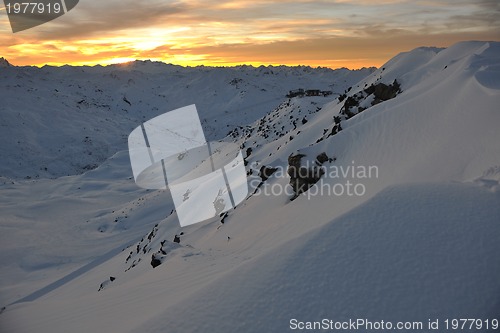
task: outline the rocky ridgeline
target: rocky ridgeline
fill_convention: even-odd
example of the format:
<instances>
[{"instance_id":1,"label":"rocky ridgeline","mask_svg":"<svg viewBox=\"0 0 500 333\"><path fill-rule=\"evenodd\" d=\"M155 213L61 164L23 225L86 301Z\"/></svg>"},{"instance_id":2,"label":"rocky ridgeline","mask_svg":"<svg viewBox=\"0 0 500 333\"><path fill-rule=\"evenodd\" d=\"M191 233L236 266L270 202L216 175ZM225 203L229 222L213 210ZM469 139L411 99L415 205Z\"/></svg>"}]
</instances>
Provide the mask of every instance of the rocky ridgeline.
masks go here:
<instances>
[{"instance_id":1,"label":"rocky ridgeline","mask_svg":"<svg viewBox=\"0 0 500 333\"><path fill-rule=\"evenodd\" d=\"M343 128L341 124L342 121L349 119L369 108L380 103L394 98L402 92L399 82L395 79L392 84L387 85L382 83L373 84L366 88L352 95L348 96L347 95L350 91L352 87L348 89L338 97L339 103L343 103L339 113L339 115L333 116L334 125L330 128L325 128L321 137L315 142L318 143L340 132Z\"/></svg>"},{"instance_id":2,"label":"rocky ridgeline","mask_svg":"<svg viewBox=\"0 0 500 333\"><path fill-rule=\"evenodd\" d=\"M395 79L392 84L388 85L383 83L373 84L361 91L350 96L348 96L344 93L338 97L339 102L344 102L340 113L348 119L370 107L393 98L397 96L401 92L400 85Z\"/></svg>"}]
</instances>

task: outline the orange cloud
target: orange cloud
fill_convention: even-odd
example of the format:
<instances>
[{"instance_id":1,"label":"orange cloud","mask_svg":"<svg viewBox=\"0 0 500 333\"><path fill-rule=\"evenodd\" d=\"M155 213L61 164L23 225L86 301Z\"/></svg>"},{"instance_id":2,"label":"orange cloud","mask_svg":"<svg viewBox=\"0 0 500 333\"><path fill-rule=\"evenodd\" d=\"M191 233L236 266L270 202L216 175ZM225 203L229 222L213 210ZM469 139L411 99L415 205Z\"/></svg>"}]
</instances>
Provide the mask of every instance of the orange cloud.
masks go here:
<instances>
[{"instance_id":1,"label":"orange cloud","mask_svg":"<svg viewBox=\"0 0 500 333\"><path fill-rule=\"evenodd\" d=\"M13 35L4 15L0 21L0 55L17 65L105 64L132 59L151 59L185 65L283 64L357 68L365 66L379 66L395 54L422 45L447 46L457 41L468 39L499 40L500 24L496 18L500 11L498 2L487 0L470 1L432 0L417 2L401 0L353 1L349 0L323 1L300 0L212 1L188 0L173 2L118 0L97 1L89 0L79 4L74 10L60 18L37 28Z\"/></svg>"}]
</instances>

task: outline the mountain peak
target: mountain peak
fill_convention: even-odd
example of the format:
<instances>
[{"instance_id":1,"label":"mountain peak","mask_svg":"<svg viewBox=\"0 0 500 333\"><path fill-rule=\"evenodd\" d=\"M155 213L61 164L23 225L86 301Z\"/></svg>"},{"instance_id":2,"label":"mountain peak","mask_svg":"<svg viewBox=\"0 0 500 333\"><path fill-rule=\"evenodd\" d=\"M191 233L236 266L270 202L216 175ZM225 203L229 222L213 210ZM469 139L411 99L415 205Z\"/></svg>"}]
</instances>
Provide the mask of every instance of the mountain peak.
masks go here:
<instances>
[{"instance_id":1,"label":"mountain peak","mask_svg":"<svg viewBox=\"0 0 500 333\"><path fill-rule=\"evenodd\" d=\"M0 57L0 68L9 67L13 66L7 61L8 60L2 57Z\"/></svg>"}]
</instances>

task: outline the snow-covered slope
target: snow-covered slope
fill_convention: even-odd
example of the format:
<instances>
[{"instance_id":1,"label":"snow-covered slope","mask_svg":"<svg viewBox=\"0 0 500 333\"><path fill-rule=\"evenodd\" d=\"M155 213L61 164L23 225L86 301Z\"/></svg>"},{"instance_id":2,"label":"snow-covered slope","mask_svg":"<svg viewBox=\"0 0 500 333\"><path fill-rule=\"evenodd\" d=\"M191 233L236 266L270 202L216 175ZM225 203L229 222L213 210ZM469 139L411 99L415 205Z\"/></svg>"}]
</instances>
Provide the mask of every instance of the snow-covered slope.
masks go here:
<instances>
[{"instance_id":1,"label":"snow-covered slope","mask_svg":"<svg viewBox=\"0 0 500 333\"><path fill-rule=\"evenodd\" d=\"M373 71L368 69L356 71L303 67L261 67L211 68L205 67L187 68L148 61L104 67L16 67L5 64L0 70L0 129L0 174L2 223L0 236L2 244L1 264L4 269L0 276L1 304L6 304L22 297L83 265L95 262L98 257L123 247L140 238L174 209L168 193L147 191L137 187L133 180L127 149L127 138L130 132L142 122L177 107L195 103L201 116L207 138L223 137L236 126L249 124L282 103L289 90L299 88L315 88L333 90L332 96L315 98L320 102L330 101L345 88Z\"/></svg>"},{"instance_id":2,"label":"snow-covered slope","mask_svg":"<svg viewBox=\"0 0 500 333\"><path fill-rule=\"evenodd\" d=\"M137 61L129 64L103 67L19 67L11 66L0 69L0 101L0 142L2 142L0 176L15 179L57 177L77 174L92 169L117 152L127 149L127 135L141 122L180 107L196 104L208 140L220 139L236 126L244 126L260 118L282 102L289 90L300 88L332 91L332 96L323 99L331 100L346 88L372 72L373 68L350 71L346 69L331 70L326 68L294 67L257 67L245 66L230 68L195 67L189 68L147 61Z\"/></svg>"},{"instance_id":3,"label":"snow-covered slope","mask_svg":"<svg viewBox=\"0 0 500 333\"><path fill-rule=\"evenodd\" d=\"M2 255L3 277L2 294L9 303L28 294L40 280L40 273L64 278L6 308L0 316L0 326L15 332L84 332L95 331L120 332L249 332L264 331L281 332L290 330L290 319L302 321L365 319L375 322L423 322L425 332L429 320L439 319L442 331L445 319L464 318L498 319L500 308L500 145L499 81L500 42L463 42L446 49L421 48L396 56L379 69L329 98L312 96L285 98L254 118L239 116L242 122L219 131L242 147L248 166L251 195L233 211L222 217L180 229L168 192L136 189L126 162L126 151L121 151L94 170L81 175L24 182L13 180L2 185L2 244L7 250ZM319 182L293 200L286 168L302 154L297 163L310 168L321 158L324 172ZM56 242L60 252L70 252L63 266L47 242ZM278 169L264 181L258 171L264 166ZM72 275L63 276L78 264L89 263ZM35 252L38 245L48 253L43 261ZM289 88L306 86L292 80ZM175 234L180 236L180 243L173 242ZM19 231L20 224L32 230ZM22 261L11 260L16 254Z\"/></svg>"}]
</instances>

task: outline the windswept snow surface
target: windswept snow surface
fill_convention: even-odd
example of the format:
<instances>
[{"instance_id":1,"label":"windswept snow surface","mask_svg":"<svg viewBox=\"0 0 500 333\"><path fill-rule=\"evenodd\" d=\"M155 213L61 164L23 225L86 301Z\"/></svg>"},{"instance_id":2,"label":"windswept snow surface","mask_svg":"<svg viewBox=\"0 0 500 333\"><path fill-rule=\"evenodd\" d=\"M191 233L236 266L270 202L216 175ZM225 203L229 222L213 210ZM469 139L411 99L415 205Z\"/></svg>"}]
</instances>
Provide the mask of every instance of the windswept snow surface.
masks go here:
<instances>
[{"instance_id":1,"label":"windswept snow surface","mask_svg":"<svg viewBox=\"0 0 500 333\"><path fill-rule=\"evenodd\" d=\"M196 103L207 139L221 138L237 126L246 126L266 114L285 100L289 90L297 88L331 90L333 96L316 98L322 103L333 100L348 87L374 71L373 67L356 71L303 67L260 67L242 66L233 68L183 67L147 61L139 61L127 64L102 67L26 67L4 66L0 69L0 144L0 205L1 209L0 238L2 249L0 256L0 306L16 301L83 266L99 260L103 254L142 238L152 227L170 214L174 207L168 192L143 190L134 183L127 148L127 138L131 131L143 122L176 108ZM178 229L178 221L171 224Z\"/></svg>"},{"instance_id":2,"label":"windswept snow surface","mask_svg":"<svg viewBox=\"0 0 500 333\"><path fill-rule=\"evenodd\" d=\"M500 137L499 86L500 42L462 42L446 49L420 48L396 56L379 69L336 93L361 97L365 110L350 118L342 117L342 131L329 136L342 107L336 96L282 99L254 117L235 114L239 124L221 129L213 122L214 133L232 132L226 139L240 144L248 163L251 193L261 179L255 175L263 164L285 169L289 155L301 152L304 165L323 152L336 160L323 164L329 172L307 192L290 201L291 195L277 190L289 189L286 172L273 174L259 189L274 189L275 193L256 192L226 216L180 229L168 191L145 191L134 186L126 152L121 148L97 168L84 174L48 179L59 174L39 173L39 179L23 180L15 177L35 168L23 167L5 177L1 187L2 227L2 296L5 306L34 292L49 278L57 283L7 308L0 314L0 327L7 332L283 332L291 330L290 319L306 322L326 320L341 321L364 319L374 322L423 322L423 331L428 331L428 320L440 320L439 332L444 330L444 320L459 318L500 319ZM374 96L365 96L363 91L372 84L391 84L396 79L401 85L401 94L371 107ZM362 196L324 192L349 181L365 188ZM342 177L333 177L332 170L373 166L378 171L370 177L349 173ZM124 126L110 132L127 135L126 129L142 118L138 108ZM197 77L202 87L219 73L215 69ZM96 150L112 136L95 134ZM77 81L90 69L68 69ZM162 264L152 269L151 255L160 255ZM19 112L21 101L1 111ZM179 89L177 98L191 105L184 91ZM111 124L120 123L122 118L110 111ZM89 264L65 280L64 276L85 264ZM148 63L144 75L157 72ZM138 72L118 72L124 79ZM180 244L172 242L175 234L180 235ZM289 86L308 88L296 81ZM4 171L14 170L10 161ZM33 73L33 81L44 77ZM125 248L116 255L110 250ZM212 110L215 119L221 115Z\"/></svg>"}]
</instances>

